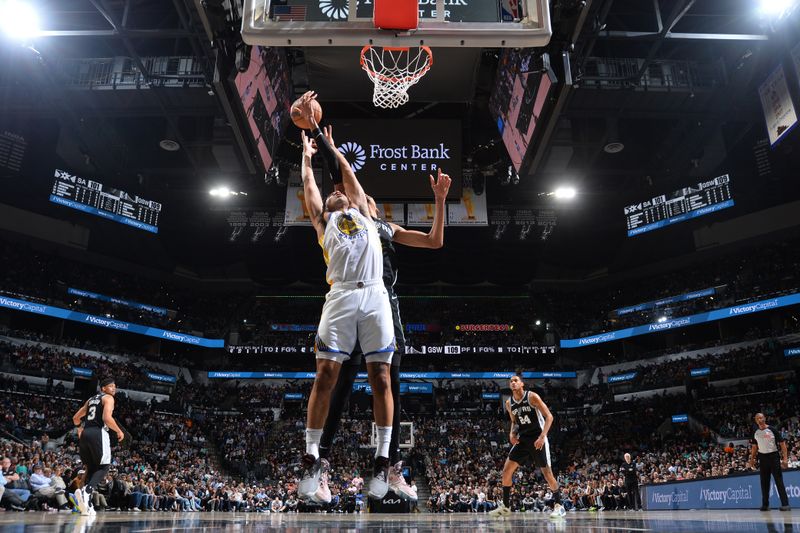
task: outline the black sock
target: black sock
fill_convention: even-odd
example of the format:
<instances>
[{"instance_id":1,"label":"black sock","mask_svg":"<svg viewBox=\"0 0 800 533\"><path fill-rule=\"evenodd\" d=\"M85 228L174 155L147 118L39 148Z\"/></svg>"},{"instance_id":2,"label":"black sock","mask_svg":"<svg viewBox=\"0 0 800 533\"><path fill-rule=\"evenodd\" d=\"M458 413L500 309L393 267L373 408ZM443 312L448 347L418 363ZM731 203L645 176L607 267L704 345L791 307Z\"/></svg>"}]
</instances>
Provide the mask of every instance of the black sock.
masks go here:
<instances>
[{"instance_id":1,"label":"black sock","mask_svg":"<svg viewBox=\"0 0 800 533\"><path fill-rule=\"evenodd\" d=\"M510 493L511 487L509 486L503 486L503 502L504 506L509 507L510 503Z\"/></svg>"},{"instance_id":2,"label":"black sock","mask_svg":"<svg viewBox=\"0 0 800 533\"><path fill-rule=\"evenodd\" d=\"M553 498L555 504L561 504L561 496L560 489L556 489L556 491L554 491Z\"/></svg>"}]
</instances>

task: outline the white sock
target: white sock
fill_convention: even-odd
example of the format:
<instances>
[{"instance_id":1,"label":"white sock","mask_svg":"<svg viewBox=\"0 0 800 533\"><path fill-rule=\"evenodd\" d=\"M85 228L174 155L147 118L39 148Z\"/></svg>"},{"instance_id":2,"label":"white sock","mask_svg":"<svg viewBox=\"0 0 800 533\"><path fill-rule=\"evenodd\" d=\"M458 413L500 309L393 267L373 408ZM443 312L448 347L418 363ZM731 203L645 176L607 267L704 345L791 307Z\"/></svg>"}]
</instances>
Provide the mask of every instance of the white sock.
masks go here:
<instances>
[{"instance_id":1,"label":"white sock","mask_svg":"<svg viewBox=\"0 0 800 533\"><path fill-rule=\"evenodd\" d=\"M312 455L316 458L319 458L319 445L323 431L322 429L314 429L306 428L306 453Z\"/></svg>"},{"instance_id":2,"label":"white sock","mask_svg":"<svg viewBox=\"0 0 800 533\"><path fill-rule=\"evenodd\" d=\"M392 431L392 426L377 426L377 445L375 457L388 457Z\"/></svg>"}]
</instances>

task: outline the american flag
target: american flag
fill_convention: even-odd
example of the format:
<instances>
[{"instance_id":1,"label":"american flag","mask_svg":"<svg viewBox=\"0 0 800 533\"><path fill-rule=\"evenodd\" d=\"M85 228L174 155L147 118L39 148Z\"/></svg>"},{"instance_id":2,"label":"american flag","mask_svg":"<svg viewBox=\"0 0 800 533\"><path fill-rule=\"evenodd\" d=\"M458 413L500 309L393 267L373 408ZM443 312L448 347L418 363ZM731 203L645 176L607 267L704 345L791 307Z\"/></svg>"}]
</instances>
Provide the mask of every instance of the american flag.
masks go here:
<instances>
[{"instance_id":1,"label":"american flag","mask_svg":"<svg viewBox=\"0 0 800 533\"><path fill-rule=\"evenodd\" d=\"M273 19L280 22L285 21L305 21L307 8L305 5L275 5L273 8Z\"/></svg>"}]
</instances>

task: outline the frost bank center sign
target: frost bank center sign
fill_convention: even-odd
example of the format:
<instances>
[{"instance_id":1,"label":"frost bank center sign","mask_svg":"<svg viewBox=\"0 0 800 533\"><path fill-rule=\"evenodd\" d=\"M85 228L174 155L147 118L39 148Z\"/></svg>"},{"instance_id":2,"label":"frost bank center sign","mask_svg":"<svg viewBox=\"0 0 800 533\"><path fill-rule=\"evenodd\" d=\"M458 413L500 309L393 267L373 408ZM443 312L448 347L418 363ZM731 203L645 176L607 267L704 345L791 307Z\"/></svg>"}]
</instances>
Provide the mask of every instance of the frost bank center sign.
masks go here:
<instances>
[{"instance_id":1,"label":"frost bank center sign","mask_svg":"<svg viewBox=\"0 0 800 533\"><path fill-rule=\"evenodd\" d=\"M642 487L645 506L648 510L726 509L758 509L761 505L760 479L758 474L748 474L746 475L682 482L649 485ZM800 470L784 471L783 477L789 499L790 506L794 508L800 507ZM770 507L777 508L780 502L774 482L770 482Z\"/></svg>"}]
</instances>

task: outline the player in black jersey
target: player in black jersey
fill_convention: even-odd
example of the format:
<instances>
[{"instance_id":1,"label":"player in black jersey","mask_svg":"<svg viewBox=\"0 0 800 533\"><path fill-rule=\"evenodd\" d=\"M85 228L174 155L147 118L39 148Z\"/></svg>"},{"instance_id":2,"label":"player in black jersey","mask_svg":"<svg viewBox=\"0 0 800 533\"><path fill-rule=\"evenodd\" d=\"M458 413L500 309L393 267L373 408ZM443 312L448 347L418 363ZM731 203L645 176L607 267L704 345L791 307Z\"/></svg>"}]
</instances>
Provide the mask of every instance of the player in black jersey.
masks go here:
<instances>
[{"instance_id":1,"label":"player in black jersey","mask_svg":"<svg viewBox=\"0 0 800 533\"><path fill-rule=\"evenodd\" d=\"M505 406L511 420L511 429L509 435L512 448L505 463L502 475L503 493L503 501L490 514L501 517L511 513L509 508L510 490L513 483L513 475L520 465L531 463L540 469L554 495L554 509L550 517L562 517L566 514L562 505L558 482L552 472L549 443L547 435L552 426L553 416L549 409L539 395L531 391L526 391L521 375L515 375L510 380L509 384L512 394Z\"/></svg>"},{"instance_id":2,"label":"player in black jersey","mask_svg":"<svg viewBox=\"0 0 800 533\"><path fill-rule=\"evenodd\" d=\"M397 279L397 263L394 243L420 248L441 248L443 244L445 203L452 179L439 168L437 178L429 177L435 200L434 220L431 229L428 233L406 229L381 219L374 199L368 196L370 214L375 222L379 235L383 253L383 281L389 295L393 318L396 344L390 371L390 381L394 405L392 430L389 446L389 461L392 466L388 474L389 488L404 499L416 500L416 493L407 484L402 474L402 463L400 459L399 434L401 414L399 389L400 385L399 370L405 347L405 339L399 311L399 301L393 287ZM319 446L320 458L328 459L334 437L340 424L342 412L352 390L353 384L361 365L362 353L357 345L349 359L344 362L330 400L329 409ZM326 159L335 188L341 187L342 180L337 160L329 154L335 147L330 126L324 132L318 127L313 131L316 145L323 148L319 151ZM322 473L320 480L320 488L317 493L317 499L324 502L329 500L326 475Z\"/></svg>"},{"instance_id":3,"label":"player in black jersey","mask_svg":"<svg viewBox=\"0 0 800 533\"><path fill-rule=\"evenodd\" d=\"M78 429L80 457L85 469L85 484L83 489L77 489L75 495L77 503L82 515L88 515L95 514L91 501L92 492L108 473L111 462L111 441L109 429L116 434L117 442L122 442L125 436L113 417L115 403L114 398L116 391L116 386L113 378L104 378L100 383L101 392L89 398L79 410L73 415L73 422Z\"/></svg>"}]
</instances>

